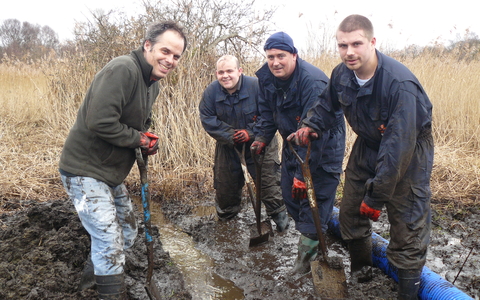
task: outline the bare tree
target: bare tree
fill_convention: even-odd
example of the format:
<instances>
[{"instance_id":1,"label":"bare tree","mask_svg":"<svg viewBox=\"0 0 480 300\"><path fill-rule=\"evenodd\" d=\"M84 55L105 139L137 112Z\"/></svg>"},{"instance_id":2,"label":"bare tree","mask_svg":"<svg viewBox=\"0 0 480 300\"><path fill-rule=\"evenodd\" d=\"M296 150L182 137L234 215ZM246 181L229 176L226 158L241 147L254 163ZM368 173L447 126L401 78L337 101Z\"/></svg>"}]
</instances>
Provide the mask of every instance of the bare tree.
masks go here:
<instances>
[{"instance_id":1,"label":"bare tree","mask_svg":"<svg viewBox=\"0 0 480 300\"><path fill-rule=\"evenodd\" d=\"M0 40L2 55L13 56L19 59L32 59L34 60L42 58L45 54L52 50L55 50L59 43L57 35L50 27L46 26L35 25L28 22L21 23L18 19L6 19L0 26Z\"/></svg>"}]
</instances>

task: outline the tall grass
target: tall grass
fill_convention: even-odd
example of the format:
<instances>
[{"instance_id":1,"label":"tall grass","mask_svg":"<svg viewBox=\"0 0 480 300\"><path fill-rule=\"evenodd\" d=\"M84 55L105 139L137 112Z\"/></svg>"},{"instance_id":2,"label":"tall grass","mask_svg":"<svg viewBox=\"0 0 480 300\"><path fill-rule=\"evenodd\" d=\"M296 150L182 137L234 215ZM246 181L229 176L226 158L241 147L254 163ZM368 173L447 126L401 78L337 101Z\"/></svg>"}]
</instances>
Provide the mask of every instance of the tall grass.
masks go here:
<instances>
[{"instance_id":1,"label":"tall grass","mask_svg":"<svg viewBox=\"0 0 480 300\"><path fill-rule=\"evenodd\" d=\"M88 64L88 60L74 57L61 60L47 59L34 66L8 61L0 63L0 140L0 202L9 199L36 199L41 201L66 197L58 175L58 161L64 141L75 119L77 110L94 75L102 66ZM396 57L413 71L420 80L434 105L434 135L436 143L436 153L432 186L435 201L443 205L460 206L478 204L480 187L480 135L480 98L480 61L461 61L453 54L433 55L427 51L415 56L400 56ZM193 187L203 193L212 190L212 172L214 140L204 132L199 119L198 106L203 90L214 78L213 74L216 57L206 57L202 54L186 53L171 77L161 81L162 91L154 107L154 122L152 130L160 136L160 148L158 154L151 158L149 172L153 194L158 197L184 199L187 188ZM328 75L339 61L337 57L326 54L303 58L322 69ZM246 75L252 75L263 62L259 59L243 65ZM138 184L138 173L135 166L126 181L131 186ZM355 136L350 132L348 140L349 149Z\"/></svg>"}]
</instances>

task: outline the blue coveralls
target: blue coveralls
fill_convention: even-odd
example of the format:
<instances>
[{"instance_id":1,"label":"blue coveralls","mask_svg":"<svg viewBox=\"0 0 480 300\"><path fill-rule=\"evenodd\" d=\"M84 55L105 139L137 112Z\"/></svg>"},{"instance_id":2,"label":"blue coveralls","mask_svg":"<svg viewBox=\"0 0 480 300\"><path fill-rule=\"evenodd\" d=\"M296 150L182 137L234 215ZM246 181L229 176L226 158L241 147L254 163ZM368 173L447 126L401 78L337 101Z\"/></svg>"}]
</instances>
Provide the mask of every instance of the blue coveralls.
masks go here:
<instances>
[{"instance_id":1,"label":"blue coveralls","mask_svg":"<svg viewBox=\"0 0 480 300\"><path fill-rule=\"evenodd\" d=\"M241 201L242 189L245 183L244 176L239 158L233 147L236 147L242 153L242 145L234 145L233 138L236 129L246 129L252 139L245 146L245 158L248 170L253 179L257 178L253 160L251 156L250 146L254 139L253 126L259 117L258 106L258 81L255 77L240 75L238 91L230 95L217 81L212 82L204 92L199 107L200 116L202 124L207 133L217 141L215 149L214 164L214 187L216 191L216 208L219 216L226 219L234 217L241 210ZM262 201L266 208L267 215L272 216L286 209L282 198L280 186L280 162L278 156L278 143L276 139L267 149L263 159L262 170Z\"/></svg>"},{"instance_id":2,"label":"blue coveralls","mask_svg":"<svg viewBox=\"0 0 480 300\"><path fill-rule=\"evenodd\" d=\"M363 199L370 207L381 210L386 205L390 226L390 241L387 251L387 257L392 264L400 269L421 269L425 263L430 231L430 199L431 195L430 182L434 152L431 130L432 114L432 104L416 77L401 63L377 51L378 65L374 77L360 88L353 72L342 63L333 70L331 79L321 98L309 113L303 123L320 133L331 127L334 119L333 111L342 110L347 120L358 136L355 142L346 168L344 194L340 209L340 226L343 239L347 241L369 237L371 233L371 221L358 212Z\"/></svg>"},{"instance_id":3,"label":"blue coveralls","mask_svg":"<svg viewBox=\"0 0 480 300\"><path fill-rule=\"evenodd\" d=\"M261 141L268 145L278 129L283 139L281 180L282 194L289 213L295 221L296 229L303 234L315 235L316 231L308 199L297 201L292 197L292 187L294 178L304 181L300 164L289 148L286 138L292 133L298 130L300 121L304 119L308 111L318 99L328 80L327 76L318 68L301 59L297 55L297 62L290 86L286 92L275 87L275 79L266 62L256 73L260 86L260 94L259 109L262 117L255 127L256 135L256 140ZM319 210L323 231L327 230L327 224L330 219L341 172L345 148L345 124L343 115L340 110L336 115L333 128L323 133L319 139L312 142L311 149L311 158L309 163ZM307 148L294 146L300 157L305 158Z\"/></svg>"}]
</instances>

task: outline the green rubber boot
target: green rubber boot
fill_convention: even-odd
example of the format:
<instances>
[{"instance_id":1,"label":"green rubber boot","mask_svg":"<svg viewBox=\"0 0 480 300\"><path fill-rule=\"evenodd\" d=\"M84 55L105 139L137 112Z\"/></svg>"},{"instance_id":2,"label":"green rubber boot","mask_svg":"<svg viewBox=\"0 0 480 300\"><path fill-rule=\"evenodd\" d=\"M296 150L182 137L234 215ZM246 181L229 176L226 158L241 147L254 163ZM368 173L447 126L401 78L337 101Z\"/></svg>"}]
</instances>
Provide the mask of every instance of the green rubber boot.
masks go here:
<instances>
[{"instance_id":1,"label":"green rubber boot","mask_svg":"<svg viewBox=\"0 0 480 300\"><path fill-rule=\"evenodd\" d=\"M319 241L315 239L312 239L302 234L299 239L298 248L298 255L296 259L292 273L297 274L305 274L311 271L310 262L315 259L318 253L318 249Z\"/></svg>"}]
</instances>

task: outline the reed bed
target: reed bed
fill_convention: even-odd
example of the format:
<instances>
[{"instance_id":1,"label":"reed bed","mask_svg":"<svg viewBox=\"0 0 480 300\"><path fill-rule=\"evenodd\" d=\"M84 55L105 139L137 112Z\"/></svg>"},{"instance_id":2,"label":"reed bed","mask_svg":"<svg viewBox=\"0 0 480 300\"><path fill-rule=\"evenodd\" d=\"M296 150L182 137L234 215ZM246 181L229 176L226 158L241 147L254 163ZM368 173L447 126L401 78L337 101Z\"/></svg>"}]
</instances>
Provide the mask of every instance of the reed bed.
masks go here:
<instances>
[{"instance_id":1,"label":"reed bed","mask_svg":"<svg viewBox=\"0 0 480 300\"><path fill-rule=\"evenodd\" d=\"M58 175L58 161L64 141L75 119L77 110L94 75L104 65L88 63L88 58L71 57L60 60L49 58L34 65L30 65L9 61L0 62L0 140L0 212L8 209L7 199L34 199L40 201L66 197ZM454 54L433 55L424 52L415 56L401 56L396 57L413 71L420 80L434 105L434 134L436 146L435 163L432 179L433 201L436 205L458 209L479 204L480 184L480 138L479 134L480 124L480 83L480 62L459 60ZM215 56L205 58L198 54L187 53L175 72L161 83L163 88L154 108L154 121L152 130L160 136L160 148L158 154L151 158L149 172L153 195L159 199L176 199L184 201L197 201L185 193L193 189L204 195L212 191L212 172L214 140L205 133L199 119L198 106L203 90L214 78L214 68ZM335 55L324 54L317 57L304 57L328 74L339 61ZM252 75L263 62L261 58L244 63L245 74ZM125 182L130 186L138 186L139 176L135 166ZM349 130L347 141L347 156L355 135Z\"/></svg>"}]
</instances>

